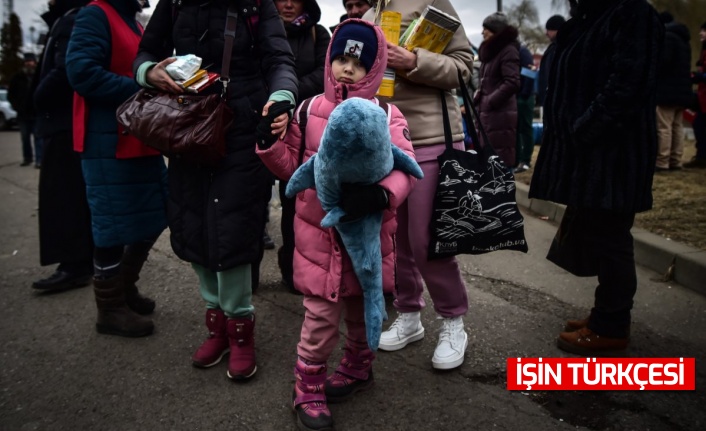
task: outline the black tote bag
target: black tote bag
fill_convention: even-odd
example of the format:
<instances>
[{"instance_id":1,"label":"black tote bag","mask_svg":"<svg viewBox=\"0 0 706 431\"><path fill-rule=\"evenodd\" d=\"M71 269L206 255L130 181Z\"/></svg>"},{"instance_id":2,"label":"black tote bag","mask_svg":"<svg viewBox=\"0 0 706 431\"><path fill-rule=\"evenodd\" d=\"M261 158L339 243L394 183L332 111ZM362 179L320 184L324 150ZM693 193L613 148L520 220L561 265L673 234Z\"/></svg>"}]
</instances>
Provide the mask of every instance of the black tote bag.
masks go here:
<instances>
[{"instance_id":1,"label":"black tote bag","mask_svg":"<svg viewBox=\"0 0 706 431\"><path fill-rule=\"evenodd\" d=\"M524 233L524 222L515 199L515 183L513 175L493 150L482 126L477 112L470 102L470 97L459 72L459 83L463 96L468 128L474 143L475 150L465 151L454 149L445 95L441 93L446 149L438 158L440 168L430 228L429 260L464 254L480 254L503 249L527 252L528 248ZM475 115L483 140L479 141L470 112Z\"/></svg>"}]
</instances>

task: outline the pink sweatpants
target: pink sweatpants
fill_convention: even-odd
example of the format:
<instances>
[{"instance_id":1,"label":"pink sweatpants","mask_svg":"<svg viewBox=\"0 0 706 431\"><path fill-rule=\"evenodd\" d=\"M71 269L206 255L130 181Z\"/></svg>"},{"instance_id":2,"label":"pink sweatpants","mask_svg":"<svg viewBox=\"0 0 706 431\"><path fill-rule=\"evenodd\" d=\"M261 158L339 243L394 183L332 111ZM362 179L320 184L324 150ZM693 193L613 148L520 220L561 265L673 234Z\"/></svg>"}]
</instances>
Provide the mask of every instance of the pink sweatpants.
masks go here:
<instances>
[{"instance_id":1,"label":"pink sweatpants","mask_svg":"<svg viewBox=\"0 0 706 431\"><path fill-rule=\"evenodd\" d=\"M297 347L297 353L302 358L315 363L326 363L339 341L339 329L341 317L345 308L346 338L346 346L354 351L361 351L368 348L365 328L363 296L341 297L337 303L315 296L305 296L303 302L306 311L304 321L302 325L300 340Z\"/></svg>"},{"instance_id":2,"label":"pink sweatpants","mask_svg":"<svg viewBox=\"0 0 706 431\"><path fill-rule=\"evenodd\" d=\"M397 253L397 286L394 305L399 312L413 312L421 310L426 304L422 296L424 283L433 301L435 311L444 318L449 318L464 315L468 309L468 302L466 288L455 257L427 261L430 238L429 227L438 177L439 167L436 157L442 153L446 146L442 144L415 148L416 157L425 177L418 181L407 199L398 210ZM456 149L463 149L463 142L453 144Z\"/></svg>"}]
</instances>

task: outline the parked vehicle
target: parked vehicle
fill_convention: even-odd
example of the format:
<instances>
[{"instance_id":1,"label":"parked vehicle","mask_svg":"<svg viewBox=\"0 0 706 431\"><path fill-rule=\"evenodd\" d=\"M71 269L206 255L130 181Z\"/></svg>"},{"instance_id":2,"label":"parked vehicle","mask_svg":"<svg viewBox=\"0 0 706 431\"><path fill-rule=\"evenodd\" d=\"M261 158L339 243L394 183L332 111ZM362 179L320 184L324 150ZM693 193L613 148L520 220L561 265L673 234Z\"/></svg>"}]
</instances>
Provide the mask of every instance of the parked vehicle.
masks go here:
<instances>
[{"instance_id":1,"label":"parked vehicle","mask_svg":"<svg viewBox=\"0 0 706 431\"><path fill-rule=\"evenodd\" d=\"M16 123L17 113L11 106L7 99L7 89L0 89L0 130L6 130L12 128Z\"/></svg>"}]
</instances>

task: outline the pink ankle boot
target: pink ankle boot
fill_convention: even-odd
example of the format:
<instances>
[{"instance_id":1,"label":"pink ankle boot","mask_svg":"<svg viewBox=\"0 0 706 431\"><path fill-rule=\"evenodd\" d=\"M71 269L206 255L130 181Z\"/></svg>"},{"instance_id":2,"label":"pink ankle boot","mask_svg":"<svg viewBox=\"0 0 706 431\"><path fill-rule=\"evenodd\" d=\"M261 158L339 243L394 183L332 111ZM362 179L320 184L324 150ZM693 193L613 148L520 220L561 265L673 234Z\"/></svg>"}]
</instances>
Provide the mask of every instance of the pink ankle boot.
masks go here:
<instances>
[{"instance_id":1,"label":"pink ankle boot","mask_svg":"<svg viewBox=\"0 0 706 431\"><path fill-rule=\"evenodd\" d=\"M311 431L318 431L333 430L333 420L330 410L328 409L324 387L327 375L326 371L327 367L325 363L313 363L298 357L295 367L294 372L296 380L293 396L293 407L297 415L299 429Z\"/></svg>"},{"instance_id":2,"label":"pink ankle boot","mask_svg":"<svg viewBox=\"0 0 706 431\"><path fill-rule=\"evenodd\" d=\"M326 398L331 403L336 403L344 401L351 397L357 392L369 389L374 385L374 379L372 369L372 362L375 357L374 353L368 349L359 352L355 352L346 347L343 358L333 374L326 380L325 389Z\"/></svg>"},{"instance_id":3,"label":"pink ankle boot","mask_svg":"<svg viewBox=\"0 0 706 431\"><path fill-rule=\"evenodd\" d=\"M235 380L246 380L252 377L257 371L254 346L254 336L255 316L241 318L227 318L226 329L230 347L230 353L229 364L227 374L230 379Z\"/></svg>"},{"instance_id":4,"label":"pink ankle boot","mask_svg":"<svg viewBox=\"0 0 706 431\"><path fill-rule=\"evenodd\" d=\"M209 332L208 337L192 356L192 363L195 367L202 368L207 368L218 364L229 351L229 342L226 333L226 317L221 309L207 309L206 314L206 326Z\"/></svg>"}]
</instances>

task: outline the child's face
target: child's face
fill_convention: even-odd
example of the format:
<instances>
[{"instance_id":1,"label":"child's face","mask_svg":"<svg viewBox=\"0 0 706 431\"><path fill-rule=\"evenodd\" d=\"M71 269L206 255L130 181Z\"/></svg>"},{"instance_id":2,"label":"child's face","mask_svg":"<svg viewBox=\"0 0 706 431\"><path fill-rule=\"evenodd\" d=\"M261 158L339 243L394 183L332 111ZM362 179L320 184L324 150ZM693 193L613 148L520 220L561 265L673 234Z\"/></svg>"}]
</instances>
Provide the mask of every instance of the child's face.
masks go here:
<instances>
[{"instance_id":1,"label":"child's face","mask_svg":"<svg viewBox=\"0 0 706 431\"><path fill-rule=\"evenodd\" d=\"M337 82L352 84L356 83L362 79L367 73L365 68L358 59L344 55L340 55L333 60L332 65L332 72Z\"/></svg>"}]
</instances>

